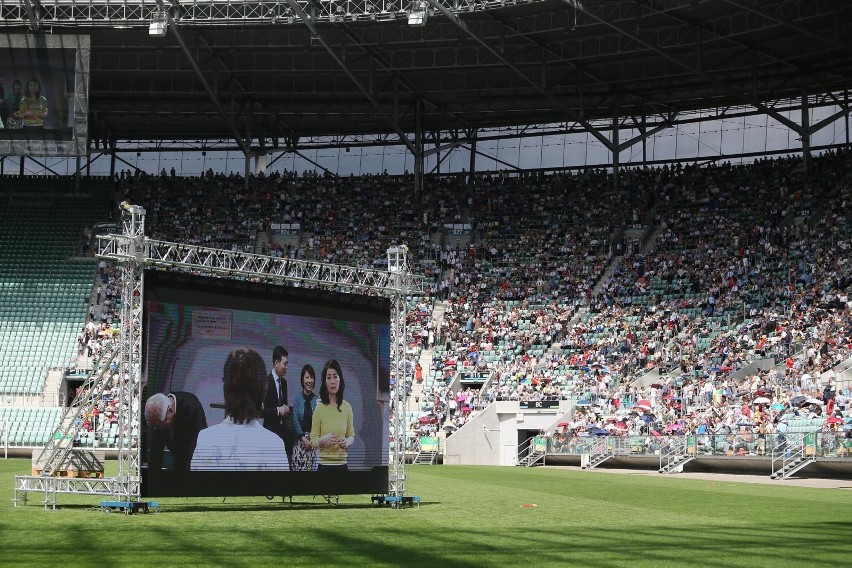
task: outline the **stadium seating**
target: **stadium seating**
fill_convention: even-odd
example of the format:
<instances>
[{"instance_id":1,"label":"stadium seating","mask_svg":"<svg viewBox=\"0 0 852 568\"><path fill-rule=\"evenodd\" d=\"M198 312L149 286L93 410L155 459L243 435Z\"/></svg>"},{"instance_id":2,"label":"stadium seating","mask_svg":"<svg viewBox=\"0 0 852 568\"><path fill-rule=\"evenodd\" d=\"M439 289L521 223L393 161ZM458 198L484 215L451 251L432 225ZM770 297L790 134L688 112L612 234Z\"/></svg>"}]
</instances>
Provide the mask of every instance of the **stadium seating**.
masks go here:
<instances>
[{"instance_id":1,"label":"stadium seating","mask_svg":"<svg viewBox=\"0 0 852 568\"><path fill-rule=\"evenodd\" d=\"M50 436L59 424L63 412L61 408L53 407L48 408L36 407L0 407L0 431L4 424L8 424L8 438L9 446L40 446L46 444ZM0 445L5 444L5 439L0 436Z\"/></svg>"},{"instance_id":2,"label":"stadium seating","mask_svg":"<svg viewBox=\"0 0 852 568\"><path fill-rule=\"evenodd\" d=\"M3 324L0 330L0 393L17 394L35 394L43 392L46 370L53 365L65 366L76 354L76 336L86 316L96 265L94 257L80 257L80 238L84 227L100 220L107 210L105 202L91 197L73 197L41 193L35 204L4 201L0 206L0 318Z\"/></svg>"},{"instance_id":3,"label":"stadium seating","mask_svg":"<svg viewBox=\"0 0 852 568\"><path fill-rule=\"evenodd\" d=\"M706 426L711 412L722 413L728 427L743 419L735 399L765 387L774 403L787 405L795 395L822 396L816 378L850 356L848 323L837 312L820 308L821 301L844 292L852 276L852 263L846 263L852 232L845 207L852 193L846 155L829 155L813 160L815 176L805 184L798 159L767 160L744 166L678 166L626 172L623 187L615 188L606 173L478 177L474 190L459 178L431 179L420 203L412 201L407 178L273 175L251 179L249 193L238 176L215 176L209 179L140 177L122 181L122 189L149 212L149 234L156 238L360 266L385 268L387 246L407 243L413 267L422 261L434 269L435 287L423 307L411 300L406 357L413 366L424 349L421 334L430 327L433 304L446 308L424 377L418 402L407 409L406 420L417 430L425 413L458 427L474 412L496 400L583 399L590 402L573 422L603 427L603 418L649 397L655 422L664 427L677 419L685 430ZM84 207L78 207L62 242L27 225L44 226L49 211L51 227L66 224L58 197L34 213L19 205L0 205L0 253L3 329L0 392L38 392L45 364L60 363L73 351L73 336L82 326L94 267L91 261L70 260ZM273 222L296 222L303 228L297 245L274 244L266 228ZM790 431L822 429L826 419L815 409L788 416ZM445 223L465 223L471 227L470 244L445 245L439 229ZM489 377L480 389L461 386L465 404L453 404L461 391L448 388L462 369ZM792 366L744 373L751 361L769 357L780 363L789 354ZM114 444L118 433L106 424L97 443ZM649 370L659 371L656 388L641 380ZM85 433L78 443L93 446L95 436ZM704 385L712 389L711 403L704 398ZM627 228L642 236L624 237ZM633 419L628 428L643 427Z\"/></svg>"}]
</instances>

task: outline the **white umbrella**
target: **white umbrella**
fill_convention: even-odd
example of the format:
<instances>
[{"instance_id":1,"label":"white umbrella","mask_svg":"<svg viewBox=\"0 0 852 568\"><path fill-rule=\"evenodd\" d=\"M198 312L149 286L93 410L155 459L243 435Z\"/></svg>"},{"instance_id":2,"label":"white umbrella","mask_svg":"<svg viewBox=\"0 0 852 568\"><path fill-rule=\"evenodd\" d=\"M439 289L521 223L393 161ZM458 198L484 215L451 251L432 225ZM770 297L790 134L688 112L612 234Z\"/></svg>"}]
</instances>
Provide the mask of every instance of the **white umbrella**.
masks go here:
<instances>
[{"instance_id":1,"label":"white umbrella","mask_svg":"<svg viewBox=\"0 0 852 568\"><path fill-rule=\"evenodd\" d=\"M766 397L759 397L753 400L754 404L768 404L772 401Z\"/></svg>"}]
</instances>

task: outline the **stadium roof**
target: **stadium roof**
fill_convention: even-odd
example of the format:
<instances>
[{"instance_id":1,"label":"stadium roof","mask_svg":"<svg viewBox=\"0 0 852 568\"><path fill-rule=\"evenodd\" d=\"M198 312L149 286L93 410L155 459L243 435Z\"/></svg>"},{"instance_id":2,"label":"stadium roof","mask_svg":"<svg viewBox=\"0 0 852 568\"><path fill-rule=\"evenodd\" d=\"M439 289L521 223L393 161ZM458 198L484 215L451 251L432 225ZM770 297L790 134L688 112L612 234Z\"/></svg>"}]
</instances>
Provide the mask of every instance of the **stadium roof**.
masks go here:
<instances>
[{"instance_id":1,"label":"stadium roof","mask_svg":"<svg viewBox=\"0 0 852 568\"><path fill-rule=\"evenodd\" d=\"M419 104L423 131L470 130L497 126L557 123L583 126L596 119L649 115L669 119L690 110L755 104L766 113L763 103L809 94L846 91L852 83L852 1L814 0L548 0L513 1L423 0L428 16L424 26L409 26L408 15L416 4L405 0L361 1L310 0L171 2L170 14L176 21L162 38L148 34L158 4L139 0L111 4L125 9L121 14L104 11L105 0L43 0L39 2L5 2L2 7L5 31L89 34L91 38L90 128L93 135L135 140L226 139L235 137L288 139L329 134L390 134L389 139L415 131ZM305 24L302 9L312 14ZM204 83L216 96L215 104Z\"/></svg>"}]
</instances>

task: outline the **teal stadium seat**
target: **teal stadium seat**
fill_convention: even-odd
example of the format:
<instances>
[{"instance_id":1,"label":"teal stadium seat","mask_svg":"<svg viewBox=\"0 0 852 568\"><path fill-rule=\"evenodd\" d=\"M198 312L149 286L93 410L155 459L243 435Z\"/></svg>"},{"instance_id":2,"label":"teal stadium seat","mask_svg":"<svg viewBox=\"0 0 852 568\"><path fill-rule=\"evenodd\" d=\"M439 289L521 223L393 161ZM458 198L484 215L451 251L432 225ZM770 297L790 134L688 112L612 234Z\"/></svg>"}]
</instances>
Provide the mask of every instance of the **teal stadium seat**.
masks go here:
<instances>
[{"instance_id":1,"label":"teal stadium seat","mask_svg":"<svg viewBox=\"0 0 852 568\"><path fill-rule=\"evenodd\" d=\"M49 194L40 196L41 202L37 207L0 200L0 320L4 325L0 326L0 394L37 394L42 393L47 370L53 365L64 365L76 355L76 335L85 322L88 306L81 300L91 293L97 262L94 258L75 257L83 227L102 220L101 214L107 210L107 193L100 197L71 197Z\"/></svg>"}]
</instances>

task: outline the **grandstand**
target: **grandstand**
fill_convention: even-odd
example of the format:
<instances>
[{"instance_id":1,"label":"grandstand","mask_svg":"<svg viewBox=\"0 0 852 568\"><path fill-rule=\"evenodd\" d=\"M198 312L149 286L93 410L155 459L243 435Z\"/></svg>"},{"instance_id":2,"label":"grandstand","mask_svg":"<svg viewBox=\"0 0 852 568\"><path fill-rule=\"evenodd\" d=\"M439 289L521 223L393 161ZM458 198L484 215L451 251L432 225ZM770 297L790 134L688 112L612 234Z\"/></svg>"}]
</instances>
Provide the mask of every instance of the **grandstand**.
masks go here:
<instances>
[{"instance_id":1,"label":"grandstand","mask_svg":"<svg viewBox=\"0 0 852 568\"><path fill-rule=\"evenodd\" d=\"M271 40L290 62L299 78L287 96L302 101L306 86L320 89L301 113L274 112L274 89L262 82L266 63L247 69L217 53L238 31L232 25L209 29L211 59L241 76L232 83L266 121L237 114L220 121L219 98L210 98L178 39L197 14L171 25L179 36L159 44L152 65L184 89L180 103L156 81L139 95L141 67L120 62L118 43L129 61L150 55L149 41L93 26L92 108L99 111L91 129L112 161L107 182L78 175L74 189L53 179L6 178L0 197L0 319L0 408L12 448L38 447L60 422L68 388L66 373L78 366L78 334L84 329L99 277L96 260L79 243L85 228L110 219L109 200L126 198L150 212L147 234L153 239L364 268L383 268L388 247L407 244L414 269L435 279L427 299L410 301L406 386L412 392L405 417L416 446L420 436L437 438L445 461L501 465L580 462L589 467L622 462L674 471L689 467L763 468L787 477L799 466L820 472L818 461L849 465L852 334L849 318L852 166L848 132L848 50L820 32L835 27L837 12L816 12L803 24L772 15L799 2L762 2L742 33L721 31L733 16L707 4L672 1L669 9L646 15L629 2L572 3L579 38L566 39L566 3L540 2L506 7L504 14L517 23L508 55L491 53L472 79L436 62L430 73L453 73L465 96L454 98L446 80L423 86L400 123L396 122L397 93L365 95L347 67L317 75L308 60L329 63L329 53L310 51L315 37L343 38L322 47L333 52L352 40L377 63L386 61L353 32L390 34L366 20L336 25L332 15L319 29L274 29L245 19L241 25L259 29L248 49L266 49ZM631 145L647 140L646 132L687 124L710 103L719 108L707 114L723 121L727 104L745 114L756 110L804 136L796 155L732 165L721 150L709 160L660 164L619 162L625 116L645 125ZM557 131L580 129L613 151L607 167L519 168L485 172L476 170L476 134L489 128L564 121L565 112L575 124ZM333 172L250 171L251 160L282 144L281 155L316 149L338 135L337 149L365 146L377 131L390 145L414 146L415 174L338 176ZM202 176L114 170L128 140L188 141L231 137L244 153L245 174L206 171ZM553 54L586 46L601 32L600 53L578 67L604 101L588 109L582 84L551 89L528 82L531 65L549 82ZM477 52L507 31L477 6L468 35L452 14L433 18L439 37L452 37L462 51ZM88 402L75 445L115 446L118 430L104 417L121 405L111 382L106 396ZM435 147L468 145L470 172L424 174L423 121L433 121ZM819 106L840 108L828 118L844 119L847 144L836 143L811 157L810 111ZM416 30L401 26L394 50L421 58L440 48ZM662 47L645 36L644 26L658 30L699 29L675 46ZM807 38L796 55L784 46L792 39L778 27ZM535 21L548 22L539 37L519 30ZM545 43L528 62L520 54L531 41ZM624 49L606 54L608 37L622 38ZM50 11L58 27L82 25ZM700 29L717 34L715 44L705 47ZM744 63L735 54L750 46L753 61ZM656 117L645 116L648 105L665 107ZM90 148L89 163L101 158L97 143ZM59 381L47 380L51 368L61 369ZM611 61L622 70L607 81ZM797 88L786 86L790 68ZM617 101L613 92L635 92Z\"/></svg>"},{"instance_id":2,"label":"grandstand","mask_svg":"<svg viewBox=\"0 0 852 568\"><path fill-rule=\"evenodd\" d=\"M61 416L60 397L65 370L77 368L78 335L87 318L98 261L90 254L84 255L82 243L85 228L108 217L109 194L103 192L103 185L93 180L86 194L72 194L67 187L44 180L33 181L14 179L2 193L0 208L0 279L0 318L3 323L0 334L0 387L10 433L10 445L35 446L43 444L58 424ZM47 384L50 369L55 369L52 383Z\"/></svg>"},{"instance_id":3,"label":"grandstand","mask_svg":"<svg viewBox=\"0 0 852 568\"><path fill-rule=\"evenodd\" d=\"M403 233L423 256L433 255L441 269L428 301L410 304L409 383L414 399L407 412L413 434L436 434L460 463L476 453L476 436L465 451L451 446L500 424L500 414L517 414L518 404L556 399L559 413L534 426L531 418L524 431L542 430L560 439L550 453L578 456L588 448L568 441L593 426L605 430L607 416L617 416L629 437L640 437L630 453L657 456L659 448L644 441L651 430L621 410L635 408L638 400L651 399L658 429L680 422L683 430L696 432L718 418L711 409L729 408L714 398L709 405L699 398L707 382L716 388L755 377L786 414L789 434L828 432L826 416L813 417L790 406L797 395L820 397L830 378L839 418L846 420L849 380L832 369L847 367L849 329L844 298L850 268L842 257L850 236L845 204L849 194L849 154L840 151L814 160L833 186L817 198L807 197L809 216L801 215L804 183L790 184L790 202L777 201L764 219L753 214L743 223L742 210L769 197L758 193L745 199L737 191L742 180L762 176L779 179L796 166L796 161L777 161L775 172L764 163L731 170L707 168L707 183L693 182L686 192L647 212L645 244L631 251L616 239L628 224L615 207L619 199L604 200L582 224L560 220L577 218L593 195L556 176L537 178L547 191L527 191L518 179L494 190L503 203L487 211L496 221L569 192L577 209L571 213L557 207L536 221L481 223L470 235L467 247L431 246L432 226L398 226L393 207L375 208L375 204L396 194L397 184L389 184L386 195L377 190L361 211L356 201L348 206L353 219L369 213L384 230L372 235L369 246L345 252L355 266L375 264L375 251L400 242ZM74 368L75 338L85 320L96 271L94 258L79 256L80 220L89 225L104 219L105 199L88 198L83 214L63 215L81 197L44 194L38 211L10 204L2 209L10 228L4 260L9 265L4 285L18 296L7 304L28 307L5 311L6 330L34 330L39 342L9 335L6 370L28 361L52 360L54 365ZM200 180L140 178L130 191L156 184L169 190L142 205L160 214L149 232L165 240L181 241L187 190L195 194L194 224L210 227L235 215L240 226L255 228L217 245L256 250L277 208L241 196L239 210L226 198L223 206L208 206ZM364 242L357 223L340 223L330 230L302 214L317 210L311 199L296 202L290 213L301 216L316 228L304 232L289 253L294 258L332 259L333 247L321 252L305 243L323 233L336 243ZM59 409L22 408L3 417L12 423L10 446L36 446L60 417ZM105 419L100 430L83 426L78 445L107 447L115 444L116 426ZM846 458L847 443L839 439L842 428L811 442L831 449L821 457ZM713 456L743 449L756 456L756 443L700 442ZM328 186L304 194L331 196L359 180L347 180L342 188L319 178L302 183ZM26 248L42 234L34 228L65 219L60 233ZM46 394L44 367L32 371L41 377L25 394ZM116 411L111 396L95 403L103 413ZM806 346L817 340L823 361L814 362ZM54 324L65 324L56 340L43 341ZM52 291L50 304L31 295L43 287ZM726 208L708 202L712 184ZM18 394L17 381L4 384L7 398ZM475 204L466 212L470 219L485 218ZM423 382L414 383L414 362L421 364ZM688 402L674 410L667 401L673 397ZM43 350L60 345L66 349L57 356ZM766 325L783 313L787 324ZM436 205L427 215L444 222ZM487 463L515 457L482 456ZM77 312L60 319L59 307ZM36 355L17 355L32 344ZM799 379L807 371L814 379L810 384ZM763 368L748 367L754 359L765 363ZM573 425L560 432L556 422Z\"/></svg>"}]
</instances>

